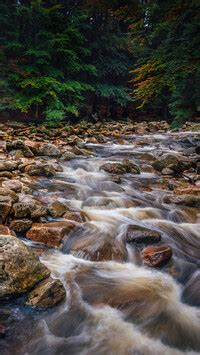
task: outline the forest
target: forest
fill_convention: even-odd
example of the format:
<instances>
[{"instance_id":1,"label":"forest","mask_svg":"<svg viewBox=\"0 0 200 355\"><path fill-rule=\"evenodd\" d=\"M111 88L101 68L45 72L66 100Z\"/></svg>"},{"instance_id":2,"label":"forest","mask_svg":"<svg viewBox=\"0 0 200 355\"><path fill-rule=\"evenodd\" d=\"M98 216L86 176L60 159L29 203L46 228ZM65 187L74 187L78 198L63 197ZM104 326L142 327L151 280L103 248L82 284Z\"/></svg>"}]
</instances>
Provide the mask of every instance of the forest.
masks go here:
<instances>
[{"instance_id":1,"label":"forest","mask_svg":"<svg viewBox=\"0 0 200 355\"><path fill-rule=\"evenodd\" d=\"M199 58L200 44L200 4L198 0L128 0L60 0L5 0L0 3L0 111L2 116L21 118L25 121L35 120L40 122L45 121L50 125L57 125L61 120L75 122L83 118L89 121L128 118L135 119L152 118L168 120L175 127L181 126L186 120L194 120L198 117L200 109L200 62Z\"/></svg>"}]
</instances>

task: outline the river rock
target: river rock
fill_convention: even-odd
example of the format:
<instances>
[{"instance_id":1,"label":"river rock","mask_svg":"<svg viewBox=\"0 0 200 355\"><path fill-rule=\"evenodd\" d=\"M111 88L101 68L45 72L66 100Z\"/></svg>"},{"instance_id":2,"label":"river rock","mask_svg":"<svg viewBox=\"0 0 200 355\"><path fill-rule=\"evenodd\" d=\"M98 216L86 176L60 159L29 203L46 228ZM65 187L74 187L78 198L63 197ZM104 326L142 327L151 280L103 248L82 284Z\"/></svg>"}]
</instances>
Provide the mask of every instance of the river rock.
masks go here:
<instances>
[{"instance_id":1,"label":"river rock","mask_svg":"<svg viewBox=\"0 0 200 355\"><path fill-rule=\"evenodd\" d=\"M66 151L62 154L61 159L61 160L65 161L69 161L78 157L71 151L69 150L67 151Z\"/></svg>"},{"instance_id":2,"label":"river rock","mask_svg":"<svg viewBox=\"0 0 200 355\"><path fill-rule=\"evenodd\" d=\"M6 144L6 148L10 153L11 154L12 149L13 151L17 150L18 151L22 151L23 155L28 158L33 157L34 155L33 153L28 146L26 146L24 142L20 140L18 140L11 142L7 142Z\"/></svg>"},{"instance_id":3,"label":"river rock","mask_svg":"<svg viewBox=\"0 0 200 355\"><path fill-rule=\"evenodd\" d=\"M100 169L102 169L106 172L114 174L124 174L129 173L136 174L140 174L140 170L139 166L133 163L126 159L121 163L107 163L103 165L102 165Z\"/></svg>"},{"instance_id":4,"label":"river rock","mask_svg":"<svg viewBox=\"0 0 200 355\"><path fill-rule=\"evenodd\" d=\"M56 173L56 171L53 165L54 164L48 163L35 162L35 163L28 165L25 168L25 173L26 173L31 176L38 176L53 177Z\"/></svg>"},{"instance_id":5,"label":"river rock","mask_svg":"<svg viewBox=\"0 0 200 355\"><path fill-rule=\"evenodd\" d=\"M0 161L0 171L3 172L8 171L10 172L14 170L17 170L20 162L19 161L15 161L3 160L4 161Z\"/></svg>"},{"instance_id":6,"label":"river rock","mask_svg":"<svg viewBox=\"0 0 200 355\"><path fill-rule=\"evenodd\" d=\"M2 187L5 188L12 190L16 192L21 192L23 185L19 180L10 180L2 182Z\"/></svg>"},{"instance_id":7,"label":"river rock","mask_svg":"<svg viewBox=\"0 0 200 355\"><path fill-rule=\"evenodd\" d=\"M63 218L74 221L80 223L82 223L86 221L85 215L84 212L80 212L76 211L78 212L68 212L63 215Z\"/></svg>"},{"instance_id":8,"label":"river rock","mask_svg":"<svg viewBox=\"0 0 200 355\"><path fill-rule=\"evenodd\" d=\"M49 276L50 272L39 260L29 247L28 247L21 241L19 239L12 236L1 235L0 238L1 260L1 276L0 293L0 297L7 297L22 293L27 291L34 287L36 284Z\"/></svg>"},{"instance_id":9,"label":"river rock","mask_svg":"<svg viewBox=\"0 0 200 355\"><path fill-rule=\"evenodd\" d=\"M163 154L163 156L158 159L152 164L155 170L157 170L161 172L164 170L164 173L166 168L171 170L176 173L179 173L191 168L192 164L187 158L176 156L178 155L172 154Z\"/></svg>"},{"instance_id":10,"label":"river rock","mask_svg":"<svg viewBox=\"0 0 200 355\"><path fill-rule=\"evenodd\" d=\"M75 239L71 241L69 239L70 247L69 252L76 257L80 257L87 260L96 261L105 261L114 260L119 262L123 262L126 258L126 250L124 244L114 238L110 236L105 236L105 238L100 236L96 238L88 236L89 237L83 236L85 237Z\"/></svg>"},{"instance_id":11,"label":"river rock","mask_svg":"<svg viewBox=\"0 0 200 355\"><path fill-rule=\"evenodd\" d=\"M180 205L188 207L200 208L200 196L190 195L167 195L169 196L164 196L163 201L163 202L167 204L171 204Z\"/></svg>"},{"instance_id":12,"label":"river rock","mask_svg":"<svg viewBox=\"0 0 200 355\"><path fill-rule=\"evenodd\" d=\"M4 225L0 225L0 235L11 235L15 236L15 233L11 231L9 227Z\"/></svg>"},{"instance_id":13,"label":"river rock","mask_svg":"<svg viewBox=\"0 0 200 355\"><path fill-rule=\"evenodd\" d=\"M61 156L61 152L60 151L54 144L49 143L45 143L41 145L40 145L38 150L37 153L38 155L42 156L57 157Z\"/></svg>"},{"instance_id":14,"label":"river rock","mask_svg":"<svg viewBox=\"0 0 200 355\"><path fill-rule=\"evenodd\" d=\"M127 230L126 239L127 242L132 242L138 244L149 244L158 243L161 239L161 234L158 232L154 230L143 227L136 225L130 225Z\"/></svg>"},{"instance_id":15,"label":"river rock","mask_svg":"<svg viewBox=\"0 0 200 355\"><path fill-rule=\"evenodd\" d=\"M65 221L56 221L58 222L40 223L35 223L33 224L31 229L26 234L27 238L32 240L36 242L43 243L51 247L59 247L63 240L65 236L69 235L70 232L75 228L75 224Z\"/></svg>"},{"instance_id":16,"label":"river rock","mask_svg":"<svg viewBox=\"0 0 200 355\"><path fill-rule=\"evenodd\" d=\"M8 196L0 196L0 223L4 223L9 214L11 210L12 205L12 201L10 197Z\"/></svg>"},{"instance_id":17,"label":"river rock","mask_svg":"<svg viewBox=\"0 0 200 355\"><path fill-rule=\"evenodd\" d=\"M164 265L171 259L172 255L172 249L170 246L166 245L162 245L160 246L149 246L144 249L143 248L142 256L144 265L146 265L150 267L159 267Z\"/></svg>"},{"instance_id":18,"label":"river rock","mask_svg":"<svg viewBox=\"0 0 200 355\"><path fill-rule=\"evenodd\" d=\"M6 171L2 171L1 173L0 171L0 178L5 178L12 179L13 175L11 172Z\"/></svg>"},{"instance_id":19,"label":"river rock","mask_svg":"<svg viewBox=\"0 0 200 355\"><path fill-rule=\"evenodd\" d=\"M21 219L17 220L13 220L10 225L10 228L15 232L20 233L27 232L31 227L33 222L31 221L33 220L27 219Z\"/></svg>"},{"instance_id":20,"label":"river rock","mask_svg":"<svg viewBox=\"0 0 200 355\"><path fill-rule=\"evenodd\" d=\"M18 197L16 193L12 190L8 188L2 187L0 187L0 196L10 197L9 198L13 201L11 202L16 202L18 201Z\"/></svg>"},{"instance_id":21,"label":"river rock","mask_svg":"<svg viewBox=\"0 0 200 355\"><path fill-rule=\"evenodd\" d=\"M58 218L63 216L64 214L68 209L66 205L66 204L63 203L57 200L57 201L52 202L48 207L48 209L53 218Z\"/></svg>"},{"instance_id":22,"label":"river rock","mask_svg":"<svg viewBox=\"0 0 200 355\"><path fill-rule=\"evenodd\" d=\"M50 276L49 278L41 282L34 290L29 293L28 298L26 304L30 305L34 307L43 308L51 307L58 304L59 303L64 300L66 296L66 292L64 287L61 281L57 279L52 279Z\"/></svg>"},{"instance_id":23,"label":"river rock","mask_svg":"<svg viewBox=\"0 0 200 355\"><path fill-rule=\"evenodd\" d=\"M45 217L47 214L47 209L38 202L33 200L29 202L19 202L14 204L13 207L13 211L16 218L24 218L28 217L35 218Z\"/></svg>"}]
</instances>

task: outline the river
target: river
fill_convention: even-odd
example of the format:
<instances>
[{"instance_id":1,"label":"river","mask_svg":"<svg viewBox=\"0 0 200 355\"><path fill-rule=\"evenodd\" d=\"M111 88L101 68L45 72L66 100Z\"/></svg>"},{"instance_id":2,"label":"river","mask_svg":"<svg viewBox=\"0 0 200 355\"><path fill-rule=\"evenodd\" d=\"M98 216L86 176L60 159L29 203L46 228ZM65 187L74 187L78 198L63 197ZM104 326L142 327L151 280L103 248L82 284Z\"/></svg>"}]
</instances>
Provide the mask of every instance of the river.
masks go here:
<instances>
[{"instance_id":1,"label":"river","mask_svg":"<svg viewBox=\"0 0 200 355\"><path fill-rule=\"evenodd\" d=\"M155 173L152 164L153 158L163 152L184 153L186 149L190 149L195 138L190 133L176 134L164 134L122 137L125 144L118 144L109 140L104 144L86 144L95 152L94 156L75 159L63 164L63 172L58 174L54 179L41 179L42 188L35 191L35 196L46 201L55 200L55 195L68 201L70 208L84 213L87 220L83 223L76 222L77 227L70 238L66 239L60 250L46 250L40 256L41 261L51 270L52 274L64 283L67 293L66 302L49 311L35 311L23 306L20 298L6 306L10 314L8 322L11 329L10 335L2 340L4 354L79 354L83 355L104 354L135 355L186 354L200 354L200 269L200 228L199 209L163 203L164 196L173 194L171 190L172 179ZM144 245L127 242L127 228L131 225L146 227L161 234L161 240L156 244L171 246L173 253L171 260L160 268L147 267L143 263L142 252ZM141 167L141 175L126 174L117 178L99 168L105 163L120 162L127 158ZM102 262L104 253L107 260Z\"/></svg>"}]
</instances>

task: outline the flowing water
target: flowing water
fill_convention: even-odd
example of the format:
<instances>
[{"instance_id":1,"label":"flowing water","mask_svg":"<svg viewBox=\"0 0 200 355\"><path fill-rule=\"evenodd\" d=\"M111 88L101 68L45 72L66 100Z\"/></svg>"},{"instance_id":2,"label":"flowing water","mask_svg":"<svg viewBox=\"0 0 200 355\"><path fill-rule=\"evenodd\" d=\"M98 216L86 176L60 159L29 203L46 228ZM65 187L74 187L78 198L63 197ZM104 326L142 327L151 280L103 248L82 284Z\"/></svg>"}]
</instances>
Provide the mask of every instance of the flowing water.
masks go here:
<instances>
[{"instance_id":1,"label":"flowing water","mask_svg":"<svg viewBox=\"0 0 200 355\"><path fill-rule=\"evenodd\" d=\"M167 187L168 183L166 178L156 175L151 166L153 158L163 152L176 152L181 153L191 148L193 139L189 133L178 137L172 134L124 137L126 143L122 145L109 141L105 144L87 145L95 152L94 156L87 158L79 158L63 164L63 172L58 174L55 179L49 180L40 179L41 188L34 194L43 201L50 202L58 198L66 200L72 210L85 212L86 223L76 223L77 227L70 238L66 238L61 250L46 250L41 256L41 261L45 263L55 277L60 278L66 287L67 295L66 302L49 311L34 311L21 305L21 299L17 300L7 307L11 312L9 319L11 330L3 342L3 354L79 354L83 355L104 354L135 355L186 354L200 354L200 261L200 228L199 209L163 204L163 197L172 193ZM173 250L173 256L170 262L159 270L142 266L141 249L126 241L126 230L132 224L147 227L161 233L162 239L160 243L170 245ZM140 165L142 173L138 175L128 174L121 176L121 181L100 169L101 165L107 162L120 162L125 158ZM102 261L102 253L107 253L105 258L111 261Z\"/></svg>"}]
</instances>

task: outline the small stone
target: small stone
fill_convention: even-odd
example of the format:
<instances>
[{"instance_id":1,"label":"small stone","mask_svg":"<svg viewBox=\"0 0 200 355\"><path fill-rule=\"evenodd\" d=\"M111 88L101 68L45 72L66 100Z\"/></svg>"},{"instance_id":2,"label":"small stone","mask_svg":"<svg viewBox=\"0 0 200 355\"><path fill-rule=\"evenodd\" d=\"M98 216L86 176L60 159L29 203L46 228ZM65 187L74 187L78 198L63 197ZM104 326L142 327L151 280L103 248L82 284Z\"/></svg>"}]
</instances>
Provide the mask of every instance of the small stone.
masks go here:
<instances>
[{"instance_id":1,"label":"small stone","mask_svg":"<svg viewBox=\"0 0 200 355\"><path fill-rule=\"evenodd\" d=\"M9 181L5 181L2 183L2 187L5 188L7 188L12 190L16 192L21 192L21 190L23 186L23 185L20 181L16 180L7 180Z\"/></svg>"},{"instance_id":2,"label":"small stone","mask_svg":"<svg viewBox=\"0 0 200 355\"><path fill-rule=\"evenodd\" d=\"M31 227L33 223L32 220L26 219L21 219L17 220L13 220L10 225L10 228L14 231L18 233L20 233L27 232Z\"/></svg>"},{"instance_id":3,"label":"small stone","mask_svg":"<svg viewBox=\"0 0 200 355\"><path fill-rule=\"evenodd\" d=\"M20 203L15 203L13 206L13 210L15 217L20 218L29 217L31 214L31 205L27 203L19 202Z\"/></svg>"},{"instance_id":4,"label":"small stone","mask_svg":"<svg viewBox=\"0 0 200 355\"><path fill-rule=\"evenodd\" d=\"M48 208L50 213L51 214L53 218L57 218L62 217L67 210L68 210L67 206L63 203L59 201L54 201L54 202L50 204Z\"/></svg>"},{"instance_id":5,"label":"small stone","mask_svg":"<svg viewBox=\"0 0 200 355\"><path fill-rule=\"evenodd\" d=\"M27 165L25 168L25 173L29 174L31 176L40 176L53 177L56 173L56 171L53 165L49 163L33 163L35 164Z\"/></svg>"},{"instance_id":6,"label":"small stone","mask_svg":"<svg viewBox=\"0 0 200 355\"><path fill-rule=\"evenodd\" d=\"M5 161L0 161L0 172L4 172L7 171L12 172L10 171L16 170L18 169L19 163L18 161L13 161L3 160Z\"/></svg>"},{"instance_id":7,"label":"small stone","mask_svg":"<svg viewBox=\"0 0 200 355\"><path fill-rule=\"evenodd\" d=\"M82 223L86 221L85 216L83 212L68 212L64 214L63 217L63 218L74 221L80 223Z\"/></svg>"},{"instance_id":8,"label":"small stone","mask_svg":"<svg viewBox=\"0 0 200 355\"><path fill-rule=\"evenodd\" d=\"M10 197L6 196L0 196L0 223L4 223L9 214L11 210L12 205L12 201L11 201Z\"/></svg>"},{"instance_id":9,"label":"small stone","mask_svg":"<svg viewBox=\"0 0 200 355\"><path fill-rule=\"evenodd\" d=\"M38 154L42 156L59 157L61 154L60 150L54 145L50 143L45 143L43 144L39 147Z\"/></svg>"},{"instance_id":10,"label":"small stone","mask_svg":"<svg viewBox=\"0 0 200 355\"><path fill-rule=\"evenodd\" d=\"M121 163L107 163L103 165L102 165L100 169L102 169L106 172L114 174L124 174L129 173L136 174L140 174L140 170L139 166L133 163L126 159Z\"/></svg>"},{"instance_id":11,"label":"small stone","mask_svg":"<svg viewBox=\"0 0 200 355\"><path fill-rule=\"evenodd\" d=\"M167 263L168 263L172 256L172 249L170 246L166 245L161 245L163 246L149 246L144 249L143 250L142 254L143 260L144 265L151 267L159 267L164 265Z\"/></svg>"},{"instance_id":12,"label":"small stone","mask_svg":"<svg viewBox=\"0 0 200 355\"><path fill-rule=\"evenodd\" d=\"M43 281L32 291L30 293L27 300L26 304L39 308L46 308L51 307L56 305L65 299L66 295L66 292L64 287L61 281L56 279L52 279L50 276L49 278Z\"/></svg>"},{"instance_id":13,"label":"small stone","mask_svg":"<svg viewBox=\"0 0 200 355\"><path fill-rule=\"evenodd\" d=\"M43 243L51 247L59 247L63 240L65 236L68 236L71 231L75 228L75 224L65 221L57 221L59 222L39 223L35 223L33 224L31 229L27 232L26 237L36 242Z\"/></svg>"},{"instance_id":14,"label":"small stone","mask_svg":"<svg viewBox=\"0 0 200 355\"><path fill-rule=\"evenodd\" d=\"M0 235L14 235L15 237L15 235L10 229L10 228L4 225L0 225Z\"/></svg>"},{"instance_id":15,"label":"small stone","mask_svg":"<svg viewBox=\"0 0 200 355\"><path fill-rule=\"evenodd\" d=\"M4 187L5 188L0 187L0 196L1 196L9 197L12 201L12 202L16 202L18 201L18 197L16 193L12 190Z\"/></svg>"}]
</instances>

